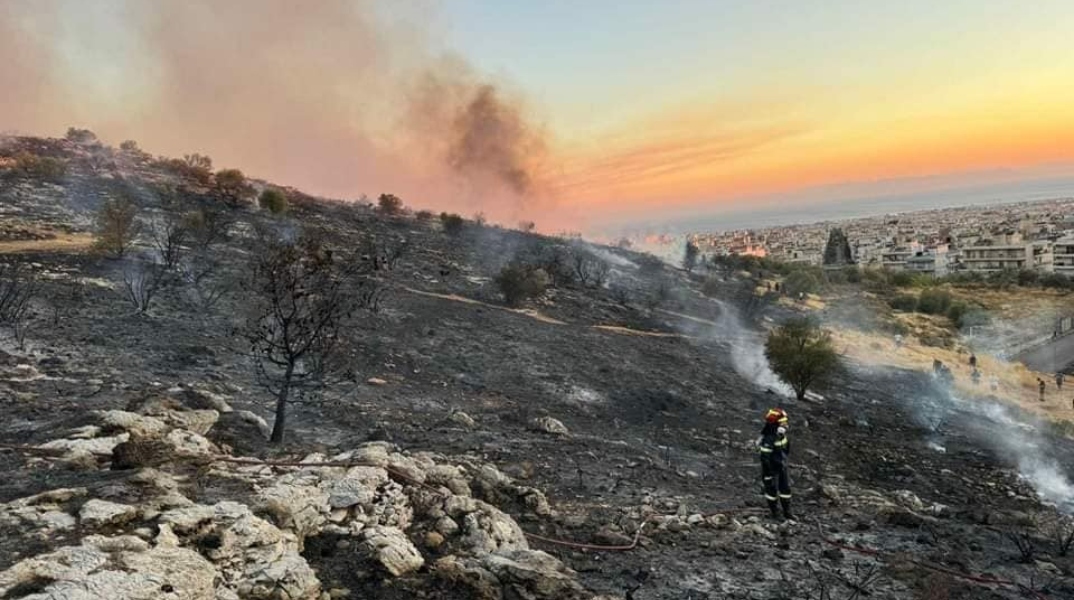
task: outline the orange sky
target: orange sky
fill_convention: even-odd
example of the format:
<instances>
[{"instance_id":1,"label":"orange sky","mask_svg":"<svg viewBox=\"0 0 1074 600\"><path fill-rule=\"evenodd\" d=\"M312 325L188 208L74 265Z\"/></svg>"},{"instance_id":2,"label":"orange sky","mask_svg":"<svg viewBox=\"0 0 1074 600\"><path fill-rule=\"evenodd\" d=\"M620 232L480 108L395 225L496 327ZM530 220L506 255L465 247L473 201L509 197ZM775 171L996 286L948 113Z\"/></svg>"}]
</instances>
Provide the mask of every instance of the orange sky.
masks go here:
<instances>
[{"instance_id":1,"label":"orange sky","mask_svg":"<svg viewBox=\"0 0 1074 600\"><path fill-rule=\"evenodd\" d=\"M470 213L481 211L504 224L533 219L543 231L597 229L610 218L657 222L669 212L691 214L749 207L767 194L789 203L820 186L856 182L866 194L885 195L889 180L941 176L970 185L981 169L1032 170L1043 164L1059 164L1067 176L1074 172L1074 3L1052 0L1033 3L907 0L894 6L834 0L808 5L679 0L660 6L625 2L611 15L598 3L501 3L478 0L327 0L305 5L283 0L158 0L149 4L128 0L6 0L0 11L0 130L59 135L70 125L90 127L112 144L131 137L158 154L209 153L218 166L237 166L254 175L340 198L394 191L412 205Z\"/></svg>"}]
</instances>

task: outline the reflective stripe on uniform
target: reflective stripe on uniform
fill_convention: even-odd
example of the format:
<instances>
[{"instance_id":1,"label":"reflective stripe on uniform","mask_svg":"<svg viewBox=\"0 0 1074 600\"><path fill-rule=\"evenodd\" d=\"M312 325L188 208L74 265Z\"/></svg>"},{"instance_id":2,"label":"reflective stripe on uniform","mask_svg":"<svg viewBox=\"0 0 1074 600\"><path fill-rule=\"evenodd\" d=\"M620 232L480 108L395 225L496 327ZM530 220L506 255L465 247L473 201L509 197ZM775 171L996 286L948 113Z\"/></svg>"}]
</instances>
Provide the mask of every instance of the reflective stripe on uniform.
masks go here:
<instances>
[{"instance_id":1,"label":"reflective stripe on uniform","mask_svg":"<svg viewBox=\"0 0 1074 600\"><path fill-rule=\"evenodd\" d=\"M763 480L768 481L775 479L775 477L773 476L769 476L767 477L763 477Z\"/></svg>"},{"instance_id":2,"label":"reflective stripe on uniform","mask_svg":"<svg viewBox=\"0 0 1074 600\"><path fill-rule=\"evenodd\" d=\"M785 494L781 493L779 495L780 498L785 499L791 499L793 495L789 494Z\"/></svg>"},{"instance_id":3,"label":"reflective stripe on uniform","mask_svg":"<svg viewBox=\"0 0 1074 600\"><path fill-rule=\"evenodd\" d=\"M769 501L776 501L778 498L774 496L771 496L767 494L765 494L764 497Z\"/></svg>"},{"instance_id":4,"label":"reflective stripe on uniform","mask_svg":"<svg viewBox=\"0 0 1074 600\"><path fill-rule=\"evenodd\" d=\"M783 447L787 445L788 441L785 437L784 439L775 441L773 444L774 447Z\"/></svg>"},{"instance_id":5,"label":"reflective stripe on uniform","mask_svg":"<svg viewBox=\"0 0 1074 600\"><path fill-rule=\"evenodd\" d=\"M758 450L762 453L772 453L774 450L771 448L762 447Z\"/></svg>"}]
</instances>

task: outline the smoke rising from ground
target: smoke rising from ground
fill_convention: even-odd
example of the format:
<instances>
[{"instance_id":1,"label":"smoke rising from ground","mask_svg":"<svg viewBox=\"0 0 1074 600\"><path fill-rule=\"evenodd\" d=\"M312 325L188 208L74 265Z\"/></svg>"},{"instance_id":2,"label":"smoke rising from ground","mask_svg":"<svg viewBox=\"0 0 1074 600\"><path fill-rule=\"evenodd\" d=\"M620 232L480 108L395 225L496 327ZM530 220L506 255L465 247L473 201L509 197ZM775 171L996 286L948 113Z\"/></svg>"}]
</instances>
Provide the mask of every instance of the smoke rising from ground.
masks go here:
<instances>
[{"instance_id":1,"label":"smoke rising from ground","mask_svg":"<svg viewBox=\"0 0 1074 600\"><path fill-rule=\"evenodd\" d=\"M151 152L172 155L200 152L211 155L218 166L236 166L250 173L321 194L347 198L392 191L413 205L470 213L483 210L491 219L511 222L524 217L530 203L542 201L541 168L547 148L542 127L534 126L518 95L506 92L502 83L483 76L435 43L436 13L425 0L392 3L392 18L382 14L384 6L372 0L232 0L226 3L209 0L103 0L99 4L70 0L7 0L0 8L0 70L0 129L59 136L70 125L91 128L111 144L131 138Z\"/></svg>"},{"instance_id":2,"label":"smoke rising from ground","mask_svg":"<svg viewBox=\"0 0 1074 600\"><path fill-rule=\"evenodd\" d=\"M903 393L905 404L919 424L930 431L929 445L937 450L945 451L944 429L959 422L968 427L976 442L993 451L1002 459L1016 468L1020 476L1032 486L1043 500L1056 505L1063 512L1074 515L1074 484L1062 467L1060 461L1047 447L1046 423L1023 417L999 403L982 399L966 398L938 384L933 384L923 391ZM855 365L856 372L869 376L878 370Z\"/></svg>"}]
</instances>

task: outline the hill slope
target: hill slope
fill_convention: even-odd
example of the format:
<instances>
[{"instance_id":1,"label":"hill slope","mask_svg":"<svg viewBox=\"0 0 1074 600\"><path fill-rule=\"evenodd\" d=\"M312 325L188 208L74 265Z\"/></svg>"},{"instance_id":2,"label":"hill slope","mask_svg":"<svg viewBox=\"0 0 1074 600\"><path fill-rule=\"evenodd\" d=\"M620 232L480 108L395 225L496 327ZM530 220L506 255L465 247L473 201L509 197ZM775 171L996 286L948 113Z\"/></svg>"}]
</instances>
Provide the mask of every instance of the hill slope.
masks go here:
<instances>
[{"instance_id":1,"label":"hill slope","mask_svg":"<svg viewBox=\"0 0 1074 600\"><path fill-rule=\"evenodd\" d=\"M67 172L50 180L8 172L0 182L0 262L22 261L36 271L42 286L23 349L9 341L0 355L0 439L9 446L46 446L58 452L9 451L1 453L0 597L32 599L70 584L92 593L93 570L75 574L26 558L66 546L114 568L105 585L144 585L170 562L184 566L182 597L272 598L333 596L398 598L539 597L718 598L1061 598L1074 596L1074 560L1061 554L1051 535L1072 525L1037 495L1062 500L1072 445L1026 417L979 401L957 397L916 372L852 366L818 401L798 404L754 383L758 336L735 325L734 307L779 319L779 307L744 306L745 282L727 281L716 300L700 294L700 281L627 251L577 246L611 264L607 287L562 284L522 309L504 307L491 280L507 262L565 242L472 224L453 236L434 220L378 213L369 207L292 195L289 214L274 217L250 204L226 209L232 235L213 249L222 299L209 306L187 285L164 290L145 315L124 300L124 276L154 250L147 234L123 260L104 259L85 248L95 212L109 197L134 197L146 226L192 206L222 206L211 185L165 169L161 161L64 141L8 140L6 156L27 149L65 162ZM330 246L359 260L403 247L400 258L374 274L384 291L381 310L359 314L346 333L347 373L310 403L294 405L292 435L284 447L267 446L255 417L271 418L271 397L260 385L241 334L247 304L236 283L245 277L258 223L284 235L316 227ZM753 443L761 411L777 403L791 413L793 475L799 523L766 522ZM118 471L113 446L129 437L165 440L151 468ZM265 460L347 463L348 467L221 463L228 454ZM598 547L574 547L521 536L521 532ZM563 423L568 432L550 433L548 417ZM254 574L237 566L244 561L264 569Z\"/></svg>"}]
</instances>

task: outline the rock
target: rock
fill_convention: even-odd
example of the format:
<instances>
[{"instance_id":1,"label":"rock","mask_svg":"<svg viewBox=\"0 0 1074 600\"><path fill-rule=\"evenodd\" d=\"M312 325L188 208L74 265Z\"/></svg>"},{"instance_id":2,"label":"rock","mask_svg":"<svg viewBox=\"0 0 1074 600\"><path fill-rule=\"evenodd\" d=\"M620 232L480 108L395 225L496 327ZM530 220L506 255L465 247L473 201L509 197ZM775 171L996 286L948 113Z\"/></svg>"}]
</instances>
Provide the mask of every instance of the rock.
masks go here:
<instances>
[{"instance_id":1,"label":"rock","mask_svg":"<svg viewBox=\"0 0 1074 600\"><path fill-rule=\"evenodd\" d=\"M428 531L425 535L423 540L425 547L431 550L435 550L443 544L445 540L443 535L436 531Z\"/></svg>"},{"instance_id":2,"label":"rock","mask_svg":"<svg viewBox=\"0 0 1074 600\"><path fill-rule=\"evenodd\" d=\"M330 509L328 492L318 486L320 479L313 475L300 472L282 477L272 486L259 493L259 509L271 515L278 527L293 531L301 541L308 536L317 534L326 522Z\"/></svg>"},{"instance_id":3,"label":"rock","mask_svg":"<svg viewBox=\"0 0 1074 600\"><path fill-rule=\"evenodd\" d=\"M452 493L456 495L467 496L471 495L471 489L466 476L466 471L461 467L454 465L436 465L425 471L426 479L426 483L445 487Z\"/></svg>"},{"instance_id":4,"label":"rock","mask_svg":"<svg viewBox=\"0 0 1074 600\"><path fill-rule=\"evenodd\" d=\"M501 584L498 578L476 560L471 558L462 558L452 555L437 560L433 567L433 574L458 589L469 589L472 597L478 600L502 600L503 594Z\"/></svg>"},{"instance_id":5,"label":"rock","mask_svg":"<svg viewBox=\"0 0 1074 600\"><path fill-rule=\"evenodd\" d=\"M164 439L172 448L176 454L188 457L207 457L218 453L217 449L208 439L201 435L193 432L180 429L174 429L168 433Z\"/></svg>"},{"instance_id":6,"label":"rock","mask_svg":"<svg viewBox=\"0 0 1074 600\"><path fill-rule=\"evenodd\" d=\"M172 457L172 446L160 439L154 439L136 438L116 445L112 451L111 470L122 470L146 467L156 467L169 461Z\"/></svg>"},{"instance_id":7,"label":"rock","mask_svg":"<svg viewBox=\"0 0 1074 600\"><path fill-rule=\"evenodd\" d=\"M705 520L704 516L700 514L691 514L687 519L687 524L692 526L694 525L698 525L704 522Z\"/></svg>"},{"instance_id":8,"label":"rock","mask_svg":"<svg viewBox=\"0 0 1074 600\"><path fill-rule=\"evenodd\" d=\"M633 538L621 532L615 531L605 526L595 534L594 538L598 544L613 546L628 546L633 542Z\"/></svg>"},{"instance_id":9,"label":"rock","mask_svg":"<svg viewBox=\"0 0 1074 600\"><path fill-rule=\"evenodd\" d=\"M64 509L63 505L74 499L86 495L85 488L63 488L19 499L0 505L0 525L7 528L40 530L42 535L49 535L53 532L73 529L77 523L76 519Z\"/></svg>"},{"instance_id":10,"label":"rock","mask_svg":"<svg viewBox=\"0 0 1074 600\"><path fill-rule=\"evenodd\" d=\"M925 505L914 493L907 490L899 490L893 493L896 502L900 505L911 510L911 511L920 512L925 510Z\"/></svg>"},{"instance_id":11,"label":"rock","mask_svg":"<svg viewBox=\"0 0 1074 600\"><path fill-rule=\"evenodd\" d=\"M510 516L487 503L469 498L474 501L474 510L466 513L462 519L462 542L475 554L486 554L499 551L528 550L529 545L521 528ZM449 515L455 516L460 513L446 510Z\"/></svg>"},{"instance_id":12,"label":"rock","mask_svg":"<svg viewBox=\"0 0 1074 600\"><path fill-rule=\"evenodd\" d=\"M112 454L114 449L117 445L127 441L130 437L128 433L122 433L114 436L85 439L63 439L53 440L37 447L44 449L64 451L69 458L78 457L86 457L107 456Z\"/></svg>"},{"instance_id":13,"label":"rock","mask_svg":"<svg viewBox=\"0 0 1074 600\"><path fill-rule=\"evenodd\" d=\"M134 519L138 513L138 509L133 506L115 503L97 499L91 499L84 504L79 512L79 519L82 524L93 527L105 525L122 524Z\"/></svg>"},{"instance_id":14,"label":"rock","mask_svg":"<svg viewBox=\"0 0 1074 600\"><path fill-rule=\"evenodd\" d=\"M272 430L265 420L255 413L245 410L238 410L227 413L222 413L214 426L207 434L207 438L215 444L228 447L234 452L241 455L255 455L264 449Z\"/></svg>"},{"instance_id":15,"label":"rock","mask_svg":"<svg viewBox=\"0 0 1074 600\"><path fill-rule=\"evenodd\" d=\"M232 412L232 408L227 401L226 397L202 389L188 388L174 388L168 391L170 396L180 401L186 408L194 410L213 410L219 413L224 414Z\"/></svg>"},{"instance_id":16,"label":"rock","mask_svg":"<svg viewBox=\"0 0 1074 600\"><path fill-rule=\"evenodd\" d=\"M7 598L16 590L34 590L31 594L20 593L18 597L28 600L98 600L104 598L112 600L153 600L163 597L179 600L205 600L217 597L214 588L217 572L213 565L194 551L182 548L164 547L149 548L145 542L134 536L115 537L89 536L78 546L70 546L20 562L0 574L0 596Z\"/></svg>"},{"instance_id":17,"label":"rock","mask_svg":"<svg viewBox=\"0 0 1074 600\"><path fill-rule=\"evenodd\" d=\"M96 412L105 430L119 430L127 432L136 437L149 438L160 437L169 429L168 425L161 420L154 417L146 416L131 412L116 410L109 410Z\"/></svg>"},{"instance_id":18,"label":"rock","mask_svg":"<svg viewBox=\"0 0 1074 600\"><path fill-rule=\"evenodd\" d=\"M925 522L925 518L910 510L897 508L887 512L887 522L892 525L900 527L913 528L920 528Z\"/></svg>"},{"instance_id":19,"label":"rock","mask_svg":"<svg viewBox=\"0 0 1074 600\"><path fill-rule=\"evenodd\" d=\"M827 559L836 562L841 562L844 558L844 553L840 549L832 547L832 548L825 549L822 553L822 556Z\"/></svg>"},{"instance_id":20,"label":"rock","mask_svg":"<svg viewBox=\"0 0 1074 600\"><path fill-rule=\"evenodd\" d=\"M557 435L565 435L569 434L568 428L560 421L551 417L546 416L533 419L530 423L531 429L542 432Z\"/></svg>"},{"instance_id":21,"label":"rock","mask_svg":"<svg viewBox=\"0 0 1074 600\"><path fill-rule=\"evenodd\" d=\"M333 508L346 508L356 505L371 506L377 494L377 488L389 482L388 474L384 469L376 467L357 466L349 469L343 477L330 485L328 503Z\"/></svg>"},{"instance_id":22,"label":"rock","mask_svg":"<svg viewBox=\"0 0 1074 600\"><path fill-rule=\"evenodd\" d=\"M504 596L510 598L524 598L565 600L586 597L585 591L574 579L573 572L568 569L556 558L542 551L530 550L519 550L487 555L481 559L481 565L498 580L504 592Z\"/></svg>"},{"instance_id":23,"label":"rock","mask_svg":"<svg viewBox=\"0 0 1074 600\"><path fill-rule=\"evenodd\" d=\"M435 530L446 537L454 535L459 531L459 526L451 517L444 516L437 520L435 526Z\"/></svg>"},{"instance_id":24,"label":"rock","mask_svg":"<svg viewBox=\"0 0 1074 600\"><path fill-rule=\"evenodd\" d=\"M207 434L218 421L220 413L215 410L190 410L188 411L166 411L156 416L169 425L176 428L185 429L203 436Z\"/></svg>"},{"instance_id":25,"label":"rock","mask_svg":"<svg viewBox=\"0 0 1074 600\"><path fill-rule=\"evenodd\" d=\"M397 577L419 569L424 565L424 559L407 537L401 530L391 527L374 526L363 530L361 534L362 541L360 548L392 575Z\"/></svg>"},{"instance_id":26,"label":"rock","mask_svg":"<svg viewBox=\"0 0 1074 600\"><path fill-rule=\"evenodd\" d=\"M476 421L466 413L461 411L456 410L451 413L449 417L449 421L464 428L469 429L476 427Z\"/></svg>"},{"instance_id":27,"label":"rock","mask_svg":"<svg viewBox=\"0 0 1074 600\"><path fill-rule=\"evenodd\" d=\"M366 380L366 384L377 386L383 386L389 383L384 379L376 377L372 377Z\"/></svg>"}]
</instances>

